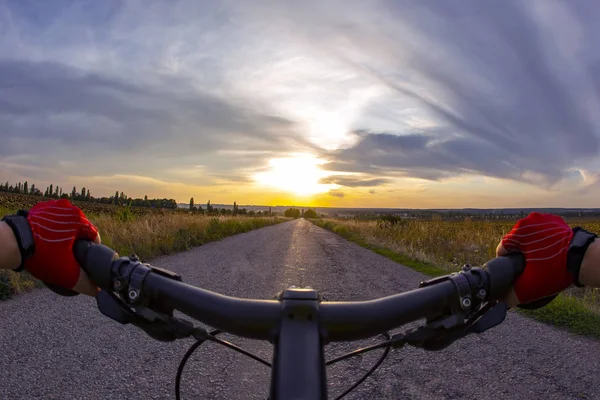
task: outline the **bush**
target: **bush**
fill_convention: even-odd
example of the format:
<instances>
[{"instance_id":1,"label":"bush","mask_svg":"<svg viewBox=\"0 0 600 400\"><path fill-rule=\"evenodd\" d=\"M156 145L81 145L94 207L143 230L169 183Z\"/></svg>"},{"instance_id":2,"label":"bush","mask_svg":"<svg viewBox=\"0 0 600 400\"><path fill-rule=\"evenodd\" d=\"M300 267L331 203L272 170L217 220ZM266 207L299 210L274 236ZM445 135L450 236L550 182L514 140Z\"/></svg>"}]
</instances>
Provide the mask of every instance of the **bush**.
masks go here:
<instances>
[{"instance_id":1,"label":"bush","mask_svg":"<svg viewBox=\"0 0 600 400\"><path fill-rule=\"evenodd\" d=\"M299 218L301 214L300 210L295 208L291 208L287 210L286 210L284 214L285 217L292 218Z\"/></svg>"},{"instance_id":2,"label":"bush","mask_svg":"<svg viewBox=\"0 0 600 400\"><path fill-rule=\"evenodd\" d=\"M309 218L314 219L318 218L317 212L316 211L312 209L309 209L305 211L303 216L305 217L303 218Z\"/></svg>"}]
</instances>

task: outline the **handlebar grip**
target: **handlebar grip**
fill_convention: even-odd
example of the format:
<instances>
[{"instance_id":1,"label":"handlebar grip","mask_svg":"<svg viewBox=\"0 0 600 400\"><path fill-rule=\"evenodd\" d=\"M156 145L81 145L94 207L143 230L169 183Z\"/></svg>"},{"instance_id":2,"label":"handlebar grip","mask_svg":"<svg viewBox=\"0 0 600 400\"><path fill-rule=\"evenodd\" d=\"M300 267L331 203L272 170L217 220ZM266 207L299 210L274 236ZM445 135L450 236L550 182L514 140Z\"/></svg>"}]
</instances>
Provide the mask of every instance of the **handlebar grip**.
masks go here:
<instances>
[{"instance_id":1,"label":"handlebar grip","mask_svg":"<svg viewBox=\"0 0 600 400\"><path fill-rule=\"evenodd\" d=\"M113 261L119 257L115 251L105 245L97 244L89 241L81 240L76 242L73 248L75 258L90 277L94 283L103 289L108 290L112 289L112 267Z\"/></svg>"},{"instance_id":2,"label":"handlebar grip","mask_svg":"<svg viewBox=\"0 0 600 400\"><path fill-rule=\"evenodd\" d=\"M513 286L517 279L523 272L525 268L525 259L523 255L519 253L516 253L505 256L498 257L491 260L484 265L484 269L488 271L490 283L489 286L489 300L502 300Z\"/></svg>"}]
</instances>

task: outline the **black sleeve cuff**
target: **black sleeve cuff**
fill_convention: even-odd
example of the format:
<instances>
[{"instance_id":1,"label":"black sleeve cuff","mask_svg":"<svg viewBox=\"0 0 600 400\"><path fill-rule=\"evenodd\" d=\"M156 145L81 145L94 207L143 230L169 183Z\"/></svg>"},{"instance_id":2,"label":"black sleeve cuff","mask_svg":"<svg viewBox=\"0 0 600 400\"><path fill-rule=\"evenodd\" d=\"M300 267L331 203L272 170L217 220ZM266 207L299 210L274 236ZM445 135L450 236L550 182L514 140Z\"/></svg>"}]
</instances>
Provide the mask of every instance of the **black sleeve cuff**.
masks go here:
<instances>
[{"instance_id":1,"label":"black sleeve cuff","mask_svg":"<svg viewBox=\"0 0 600 400\"><path fill-rule=\"evenodd\" d=\"M589 246L598 236L595 234L591 233L580 227L573 228L574 235L568 250L567 257L567 269L574 277L574 282L577 287L584 287L579 281L579 275L582 261Z\"/></svg>"},{"instance_id":2,"label":"black sleeve cuff","mask_svg":"<svg viewBox=\"0 0 600 400\"><path fill-rule=\"evenodd\" d=\"M20 210L16 215L5 216L2 220L12 229L18 245L21 257L21 264L13 271L19 272L23 270L24 268L25 261L34 254L35 247L33 233L27 219L27 211Z\"/></svg>"}]
</instances>

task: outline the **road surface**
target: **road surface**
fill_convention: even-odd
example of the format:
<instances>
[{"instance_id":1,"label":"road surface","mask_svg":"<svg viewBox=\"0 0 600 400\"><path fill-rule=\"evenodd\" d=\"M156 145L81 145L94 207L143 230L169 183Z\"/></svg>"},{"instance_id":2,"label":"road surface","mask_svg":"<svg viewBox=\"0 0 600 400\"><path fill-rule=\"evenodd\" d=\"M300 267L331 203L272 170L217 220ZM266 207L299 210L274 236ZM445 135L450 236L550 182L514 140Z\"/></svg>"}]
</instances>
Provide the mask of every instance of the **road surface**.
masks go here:
<instances>
[{"instance_id":1,"label":"road surface","mask_svg":"<svg viewBox=\"0 0 600 400\"><path fill-rule=\"evenodd\" d=\"M0 399L174 399L174 377L180 359L192 342L188 340L167 344L156 342L131 326L122 326L101 315L96 309L94 299L88 297L62 298L47 290L39 290L0 304ZM374 375L347 399L600 399L600 344L510 313L505 323L480 336L467 338L443 351L430 353L410 347L394 352ZM153 264L180 272L186 282L228 295L255 298L270 298L281 289L291 285L315 287L328 300L366 300L415 288L424 276L345 240L304 220L296 220L227 238L183 253L154 260ZM215 345L206 345L190 359L183 378L182 391L184 399L265 399L268 392L269 370L262 366ZM328 370L330 398L338 394L374 362L377 355L369 355ZM227 337L266 357L271 354L268 344ZM327 351L329 357L352 347L346 344L333 347ZM369 340L358 343L363 345L374 342Z\"/></svg>"}]
</instances>

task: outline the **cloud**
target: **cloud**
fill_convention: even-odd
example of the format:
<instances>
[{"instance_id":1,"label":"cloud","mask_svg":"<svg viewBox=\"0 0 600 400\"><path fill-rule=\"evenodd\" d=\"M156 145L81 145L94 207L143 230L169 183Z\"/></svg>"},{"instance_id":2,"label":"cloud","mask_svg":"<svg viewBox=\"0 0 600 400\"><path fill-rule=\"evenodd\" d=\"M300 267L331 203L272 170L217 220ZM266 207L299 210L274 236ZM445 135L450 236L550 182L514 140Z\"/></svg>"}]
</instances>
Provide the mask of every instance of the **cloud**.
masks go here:
<instances>
[{"instance_id":1,"label":"cloud","mask_svg":"<svg viewBox=\"0 0 600 400\"><path fill-rule=\"evenodd\" d=\"M370 194L374 194L377 192L373 189L372 189L370 190L369 191Z\"/></svg>"},{"instance_id":2,"label":"cloud","mask_svg":"<svg viewBox=\"0 0 600 400\"><path fill-rule=\"evenodd\" d=\"M419 177L426 179L441 179L467 173L480 174L546 185L560 182L573 167L597 167L599 119L596 114L600 106L598 92L598 47L594 39L600 29L593 21L600 16L600 8L584 2L550 3L508 1L501 4L485 2L464 2L451 6L444 2L424 2L398 5L392 2L348 9L338 16L329 8L323 9L309 30L301 30L306 38L343 61L359 75L368 76L390 90L362 118L365 127L376 133L375 125L396 125L397 140L390 134L374 133L361 138L356 145L333 154L328 169ZM434 134L413 135L411 127L401 120L385 121L380 115L387 112L392 120L397 114L398 109L418 109L417 115L424 115L435 124ZM379 115L374 114L373 108L379 108Z\"/></svg>"},{"instance_id":3,"label":"cloud","mask_svg":"<svg viewBox=\"0 0 600 400\"><path fill-rule=\"evenodd\" d=\"M345 196L345 194L343 192L335 190L331 190L327 193L331 196L340 198L344 198Z\"/></svg>"},{"instance_id":4,"label":"cloud","mask_svg":"<svg viewBox=\"0 0 600 400\"><path fill-rule=\"evenodd\" d=\"M67 160L76 165L79 174L94 174L101 165L105 173L149 174L168 176L168 171L176 166L196 165L199 160L210 166L212 171L236 171L245 166L260 165L264 157L251 153L256 147L263 151L284 152L311 145L294 134L293 122L280 117L254 112L250 105L226 100L210 94L189 90L167 79L162 85L155 87L143 87L57 63L0 60L0 122L3 128L3 145L0 149L0 156L8 160L18 155L22 164L61 169L58 160ZM233 158L216 157L215 153L222 149L236 150L249 153ZM185 173L179 178L185 180Z\"/></svg>"},{"instance_id":5,"label":"cloud","mask_svg":"<svg viewBox=\"0 0 600 400\"><path fill-rule=\"evenodd\" d=\"M289 153L312 152L329 161L323 167L334 174L328 180L346 188L392 186L399 176L441 181L463 175L480 175L531 183L545 188L575 181L586 190L596 186L599 163L600 99L599 25L600 9L594 2L459 2L365 2L329 1L279 2L275 1L150 3L136 0L127 2L57 3L40 11L23 2L0 3L0 122L2 138L0 165L3 174L64 181L68 176L129 175L194 185L218 185L223 181L247 184L249 175L268 164L268 160ZM201 172L189 170L199 163L207 168ZM576 177L571 171L586 171Z\"/></svg>"},{"instance_id":6,"label":"cloud","mask_svg":"<svg viewBox=\"0 0 600 400\"><path fill-rule=\"evenodd\" d=\"M391 179L381 178L364 179L356 178L350 178L342 176L337 176L329 176L321 179L319 183L326 184L336 184L341 186L352 187L371 187L384 185L391 182Z\"/></svg>"}]
</instances>

